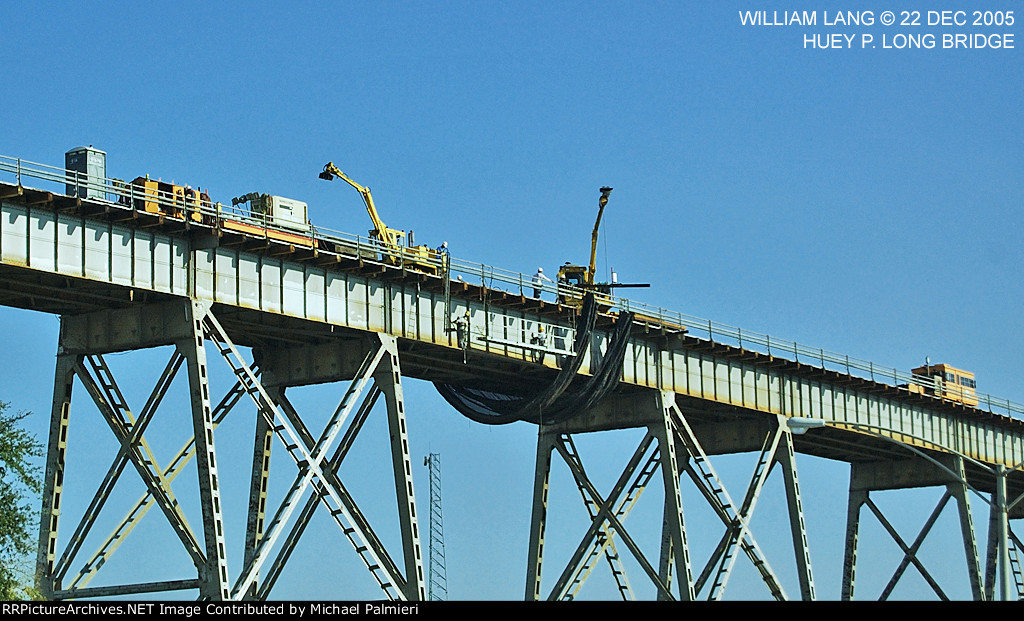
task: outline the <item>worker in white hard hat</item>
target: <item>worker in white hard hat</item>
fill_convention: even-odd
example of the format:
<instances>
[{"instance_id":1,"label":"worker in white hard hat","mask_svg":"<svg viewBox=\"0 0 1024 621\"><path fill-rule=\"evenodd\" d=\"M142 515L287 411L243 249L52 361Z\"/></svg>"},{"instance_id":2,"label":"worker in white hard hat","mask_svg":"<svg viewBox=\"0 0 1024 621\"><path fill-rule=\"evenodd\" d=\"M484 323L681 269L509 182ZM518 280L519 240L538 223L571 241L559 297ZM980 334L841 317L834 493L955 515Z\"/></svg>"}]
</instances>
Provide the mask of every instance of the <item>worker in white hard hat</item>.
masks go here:
<instances>
[{"instance_id":1,"label":"worker in white hard hat","mask_svg":"<svg viewBox=\"0 0 1024 621\"><path fill-rule=\"evenodd\" d=\"M437 256L439 261L441 265L442 270L447 270L449 257L448 245L448 241L443 241L441 245L436 249Z\"/></svg>"},{"instance_id":2,"label":"worker in white hard hat","mask_svg":"<svg viewBox=\"0 0 1024 621\"><path fill-rule=\"evenodd\" d=\"M534 289L533 297L539 299L541 296L541 289L543 285L543 282L552 282L543 272L543 267L538 267L536 272L532 278L532 282Z\"/></svg>"}]
</instances>

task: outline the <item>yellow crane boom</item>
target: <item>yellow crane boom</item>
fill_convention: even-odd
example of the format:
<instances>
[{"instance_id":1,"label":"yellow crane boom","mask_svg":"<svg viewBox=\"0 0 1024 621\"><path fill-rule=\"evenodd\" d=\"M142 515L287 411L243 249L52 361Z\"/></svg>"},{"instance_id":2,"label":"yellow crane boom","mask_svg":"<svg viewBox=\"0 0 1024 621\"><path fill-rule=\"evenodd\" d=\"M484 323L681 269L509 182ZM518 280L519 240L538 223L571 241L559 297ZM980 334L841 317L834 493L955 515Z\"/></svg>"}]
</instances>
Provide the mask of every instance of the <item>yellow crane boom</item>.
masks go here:
<instances>
[{"instance_id":1,"label":"yellow crane boom","mask_svg":"<svg viewBox=\"0 0 1024 621\"><path fill-rule=\"evenodd\" d=\"M589 267L587 274L587 284L593 284L596 270L596 255L600 224L604 209L608 201L609 196L613 188L605 186L600 188L601 194L599 201L599 210L593 230L592 235L592 244Z\"/></svg>"},{"instance_id":2,"label":"yellow crane boom","mask_svg":"<svg viewBox=\"0 0 1024 621\"><path fill-rule=\"evenodd\" d=\"M610 305L609 297L613 288L620 287L648 287L648 284L625 284L616 282L602 283L595 282L597 245L599 230L604 209L613 188L605 186L600 188L599 211L592 231L590 260L588 266L578 265L567 262L559 268L558 276L559 284L559 302L569 306L578 308L582 306L583 292L592 291L596 294L599 304Z\"/></svg>"}]
</instances>

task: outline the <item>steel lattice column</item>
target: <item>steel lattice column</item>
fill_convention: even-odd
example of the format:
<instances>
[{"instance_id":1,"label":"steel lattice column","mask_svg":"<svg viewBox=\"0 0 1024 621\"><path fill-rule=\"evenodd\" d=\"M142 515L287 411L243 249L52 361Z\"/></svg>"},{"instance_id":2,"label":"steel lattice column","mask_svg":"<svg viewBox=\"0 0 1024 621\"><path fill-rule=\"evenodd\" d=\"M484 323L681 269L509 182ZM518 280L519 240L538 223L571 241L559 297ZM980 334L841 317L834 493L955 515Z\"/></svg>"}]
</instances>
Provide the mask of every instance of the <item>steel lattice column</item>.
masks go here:
<instances>
[{"instance_id":1,"label":"steel lattice column","mask_svg":"<svg viewBox=\"0 0 1024 621\"><path fill-rule=\"evenodd\" d=\"M213 419L211 408L209 378L204 340L204 329L203 324L208 312L208 307L194 301L189 306L188 319L192 327L191 339L179 341L177 348L187 359L193 423L205 541L206 564L200 568L200 594L207 599L230 599L230 594L219 480L214 444Z\"/></svg>"},{"instance_id":2,"label":"steel lattice column","mask_svg":"<svg viewBox=\"0 0 1024 621\"><path fill-rule=\"evenodd\" d=\"M678 573L680 599L687 601L695 599L691 562L684 521L680 482L681 473L685 470L679 464L680 457L677 453L677 440L671 423L672 409L675 404L675 394L662 391L659 395L659 405L662 412L662 420L657 424L649 426L649 431L658 438L665 494L662 546L659 574L669 592L659 591L658 599L669 599L674 567ZM684 452L683 459L687 459Z\"/></svg>"},{"instance_id":3,"label":"steel lattice column","mask_svg":"<svg viewBox=\"0 0 1024 621\"><path fill-rule=\"evenodd\" d=\"M990 564L996 566L996 587L993 593L1000 601L1007 601L1011 599L1012 585L1012 573L1010 568L1009 545L1009 527L1007 491L1006 484L1006 470L1002 465L998 465L995 473L996 483L994 497L991 506L991 523L990 528L996 533L995 545L990 548L990 556L994 559Z\"/></svg>"},{"instance_id":4,"label":"steel lattice column","mask_svg":"<svg viewBox=\"0 0 1024 621\"><path fill-rule=\"evenodd\" d=\"M780 416L777 420L779 429L783 431L781 439L781 450L776 453L775 462L781 466L785 484L792 536L802 599L808 601L816 599L811 560L796 463L792 434L789 430L784 417Z\"/></svg>"},{"instance_id":5,"label":"steel lattice column","mask_svg":"<svg viewBox=\"0 0 1024 621\"><path fill-rule=\"evenodd\" d=\"M244 565L247 566L254 562L257 543L263 538L265 525L268 481L270 474L270 460L273 442L273 432L265 416L257 416L255 423L256 427L254 437L252 470L251 474L249 510L247 521L244 560ZM252 598L257 595L257 584L255 581L245 597Z\"/></svg>"},{"instance_id":6,"label":"steel lattice column","mask_svg":"<svg viewBox=\"0 0 1024 621\"><path fill-rule=\"evenodd\" d=\"M973 517L970 505L970 489L966 482L965 459L961 456L955 456L952 461L958 478L947 485L948 492L955 498L957 504L960 525L972 595L977 602L985 599L981 565Z\"/></svg>"},{"instance_id":7,"label":"steel lattice column","mask_svg":"<svg viewBox=\"0 0 1024 621\"><path fill-rule=\"evenodd\" d=\"M543 561L544 538L546 525L548 496L550 481L551 455L557 435L554 431L546 431L542 425L538 433L538 443L535 470L531 525L529 544L525 599L529 601L538 601L541 595L541 572Z\"/></svg>"},{"instance_id":8,"label":"steel lattice column","mask_svg":"<svg viewBox=\"0 0 1024 621\"><path fill-rule=\"evenodd\" d=\"M66 458L68 426L75 367L81 356L58 354L56 364L54 387L44 484L39 544L37 560L37 587L45 599L53 599L54 591L61 588L61 583L55 583L53 574L57 551L56 549L63 491L63 483Z\"/></svg>"},{"instance_id":9,"label":"steel lattice column","mask_svg":"<svg viewBox=\"0 0 1024 621\"><path fill-rule=\"evenodd\" d=\"M849 601L853 599L854 595L860 527L860 513L862 506L868 501L868 492L864 490L857 490L851 489L848 497L847 508L847 517L841 597L842 601Z\"/></svg>"},{"instance_id":10,"label":"steel lattice column","mask_svg":"<svg viewBox=\"0 0 1024 621\"><path fill-rule=\"evenodd\" d=\"M380 336L385 353L374 375L374 380L386 400L391 444L392 468L394 477L406 572L406 598L413 600L426 600L426 586L424 578L418 521L416 513L411 461L406 423L404 393L401 382L401 373L396 338L388 336Z\"/></svg>"}]
</instances>

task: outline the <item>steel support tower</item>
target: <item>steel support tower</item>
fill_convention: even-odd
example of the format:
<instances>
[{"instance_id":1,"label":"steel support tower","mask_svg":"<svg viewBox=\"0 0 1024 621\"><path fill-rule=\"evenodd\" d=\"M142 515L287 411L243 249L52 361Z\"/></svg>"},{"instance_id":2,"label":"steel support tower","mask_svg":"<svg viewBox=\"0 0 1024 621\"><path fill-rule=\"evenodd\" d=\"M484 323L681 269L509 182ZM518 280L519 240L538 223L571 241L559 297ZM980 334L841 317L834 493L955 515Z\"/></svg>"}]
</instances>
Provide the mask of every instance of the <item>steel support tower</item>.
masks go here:
<instances>
[{"instance_id":1,"label":"steel support tower","mask_svg":"<svg viewBox=\"0 0 1024 621\"><path fill-rule=\"evenodd\" d=\"M317 346L255 348L252 355L263 363L248 362L207 303L189 301L62 317L45 477L45 509L40 532L37 580L45 597L60 599L152 593L197 588L201 600L266 599L316 510L323 506L387 598L394 600L422 600L425 594L398 353L394 338L382 335ZM401 531L399 561L393 559L341 480L339 467L381 395L386 403L390 461ZM68 444L73 385L82 384L120 445L82 520L76 525L66 547L58 550L66 461L77 448ZM154 508L161 512L196 566L196 577L91 588L88 584L146 512ZM238 404L248 400L255 408L249 507L241 571L233 581L229 578L219 463L213 433ZM158 460L145 435L181 366L186 369L192 437L170 460ZM109 353L171 345L171 357L143 407L133 411L105 359ZM75 572L75 564L82 562L82 541L93 528L114 484L129 470L137 471L146 490L99 550ZM312 431L285 394L289 386L341 381L346 385L339 403L321 432ZM198 532L189 524L170 484L190 462L196 462L202 521ZM291 481L276 506L267 506L272 451L275 446L282 448L296 467ZM223 362L236 380L216 403L209 365ZM207 357L208 343L218 354Z\"/></svg>"},{"instance_id":2,"label":"steel support tower","mask_svg":"<svg viewBox=\"0 0 1024 621\"><path fill-rule=\"evenodd\" d=\"M683 409L676 394L665 392L640 398L612 398L565 424L539 426L525 599L571 600L579 597L586 582L602 564L606 566L619 599L638 599L638 577L663 600L727 599L726 588L738 563L749 563L765 586L761 594L742 593L741 598L818 599L797 469L796 448L810 441L826 443L835 439L836 428L820 420L795 418L714 420L709 411L686 399ZM841 600L853 600L862 509L868 508L904 555L882 592L861 595L886 600L910 568L920 574L938 599L950 599L917 552L949 500L953 500L961 535L959 546L944 545L950 554L959 547L974 600L1014 600L1024 596L1019 556L1024 547L1009 528L1011 513L1019 515L1022 496L1009 500L1004 490L1007 469L985 467L967 456L922 450L890 439L874 430L847 425L842 432L856 431L881 452L876 460L852 464ZM549 563L546 553L552 473L557 463L567 467L589 519L579 524L580 540L566 562L557 562L555 580L542 590L542 568ZM637 428L646 430L611 489L602 492L589 475L575 442L589 432L618 433ZM869 496L874 491L938 487L943 493L914 541L905 540ZM767 536L776 548L780 533L761 534L751 523L771 473L779 471L787 505L790 559L769 558L762 543ZM685 524L682 486L690 485L721 521L722 533L709 557L697 558ZM660 547L644 550L625 521L650 489L664 505ZM755 456L753 472L744 489L731 491L713 466L716 456L747 451ZM989 506L988 547L982 564L971 507L972 496ZM788 589L775 565L781 562L796 568L796 590ZM978 488L979 477L988 477L996 491L983 494ZM985 474L970 472L981 467Z\"/></svg>"}]
</instances>

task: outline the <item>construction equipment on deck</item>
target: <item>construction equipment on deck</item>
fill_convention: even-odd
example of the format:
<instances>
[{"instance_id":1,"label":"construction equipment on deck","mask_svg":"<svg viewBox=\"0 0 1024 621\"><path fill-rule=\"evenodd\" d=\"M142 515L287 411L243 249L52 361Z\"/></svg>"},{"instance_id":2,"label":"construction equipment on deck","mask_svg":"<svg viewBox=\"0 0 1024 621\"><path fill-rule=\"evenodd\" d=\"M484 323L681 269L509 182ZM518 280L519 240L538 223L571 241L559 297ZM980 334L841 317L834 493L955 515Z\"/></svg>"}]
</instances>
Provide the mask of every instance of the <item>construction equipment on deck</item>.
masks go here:
<instances>
[{"instance_id":1,"label":"construction equipment on deck","mask_svg":"<svg viewBox=\"0 0 1024 621\"><path fill-rule=\"evenodd\" d=\"M318 177L330 181L335 177L341 178L353 187L361 194L374 227L369 232L370 236L381 244L384 250L381 257L384 262L393 265L407 267L426 274L437 275L442 262L438 252L426 246L405 246L406 231L389 228L379 216L369 189L355 182L339 169L332 162L328 162Z\"/></svg>"},{"instance_id":2,"label":"construction equipment on deck","mask_svg":"<svg viewBox=\"0 0 1024 621\"><path fill-rule=\"evenodd\" d=\"M977 384L973 373L944 364L932 364L926 360L926 365L911 369L915 381L906 387L910 392L930 395L951 401L960 402L970 406L977 406L979 402L976 392Z\"/></svg>"},{"instance_id":3,"label":"construction equipment on deck","mask_svg":"<svg viewBox=\"0 0 1024 621\"><path fill-rule=\"evenodd\" d=\"M604 306L610 306L611 302L609 298L612 288L621 287L649 287L649 284L624 284L613 281L608 283L595 283L597 243L599 234L599 229L604 209L613 188L605 186L600 188L599 210L592 233L590 260L588 266L577 265L567 262L559 268L558 277L559 302L578 308L582 306L584 296L587 291L593 291L598 304Z\"/></svg>"}]
</instances>

